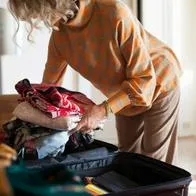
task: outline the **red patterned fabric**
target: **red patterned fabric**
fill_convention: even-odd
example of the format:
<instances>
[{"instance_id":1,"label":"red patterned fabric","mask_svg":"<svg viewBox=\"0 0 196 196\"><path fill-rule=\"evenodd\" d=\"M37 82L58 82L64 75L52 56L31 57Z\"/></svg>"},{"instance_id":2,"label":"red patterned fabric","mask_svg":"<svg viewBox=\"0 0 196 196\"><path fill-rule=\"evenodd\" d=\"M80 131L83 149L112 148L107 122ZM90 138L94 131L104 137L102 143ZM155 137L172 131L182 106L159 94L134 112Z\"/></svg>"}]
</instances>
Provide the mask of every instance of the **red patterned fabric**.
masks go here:
<instances>
[{"instance_id":1,"label":"red patterned fabric","mask_svg":"<svg viewBox=\"0 0 196 196\"><path fill-rule=\"evenodd\" d=\"M25 101L29 102L32 106L40 110L46 114L48 116L52 118L56 118L62 116L76 115L81 115L85 112L85 108L89 106L90 105L94 104L92 101L83 94L79 92L70 91L64 88L57 86L53 85L39 84L31 84L28 79L25 79L20 81L14 86L17 91L21 96L21 101Z\"/></svg>"}]
</instances>

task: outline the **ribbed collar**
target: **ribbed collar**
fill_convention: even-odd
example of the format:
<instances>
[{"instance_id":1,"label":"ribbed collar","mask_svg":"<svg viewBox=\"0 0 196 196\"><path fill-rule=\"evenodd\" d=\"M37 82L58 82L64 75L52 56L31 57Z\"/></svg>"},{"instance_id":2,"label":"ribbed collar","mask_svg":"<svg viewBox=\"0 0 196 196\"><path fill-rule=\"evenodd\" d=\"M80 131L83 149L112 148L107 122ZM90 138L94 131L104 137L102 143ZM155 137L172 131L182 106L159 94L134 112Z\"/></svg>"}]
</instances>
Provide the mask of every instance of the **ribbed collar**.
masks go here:
<instances>
[{"instance_id":1,"label":"ribbed collar","mask_svg":"<svg viewBox=\"0 0 196 196\"><path fill-rule=\"evenodd\" d=\"M74 18L61 26L61 25L59 26L63 28L64 25L65 29L67 27L81 27L85 25L90 19L92 15L93 11L94 1L96 0L79 0L79 10L75 17L76 18Z\"/></svg>"}]
</instances>

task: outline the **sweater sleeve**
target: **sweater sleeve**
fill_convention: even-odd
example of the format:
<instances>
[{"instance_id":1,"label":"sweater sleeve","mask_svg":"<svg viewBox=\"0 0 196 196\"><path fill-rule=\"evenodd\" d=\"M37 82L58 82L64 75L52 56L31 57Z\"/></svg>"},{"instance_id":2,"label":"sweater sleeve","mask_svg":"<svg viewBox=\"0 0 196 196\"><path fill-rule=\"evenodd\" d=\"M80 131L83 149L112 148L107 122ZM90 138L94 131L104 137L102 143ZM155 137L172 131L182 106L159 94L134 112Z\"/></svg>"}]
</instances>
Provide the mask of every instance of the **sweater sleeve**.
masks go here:
<instances>
[{"instance_id":1,"label":"sweater sleeve","mask_svg":"<svg viewBox=\"0 0 196 196\"><path fill-rule=\"evenodd\" d=\"M51 35L48 47L48 55L47 60L44 71L42 81L44 83L50 84L54 84L61 85L63 80L64 75L67 67L67 63L64 58L63 58L58 50L58 48L56 45L54 33L51 34L53 35Z\"/></svg>"},{"instance_id":2,"label":"sweater sleeve","mask_svg":"<svg viewBox=\"0 0 196 196\"><path fill-rule=\"evenodd\" d=\"M121 110L127 106L131 107L140 106L149 107L151 104L156 85L156 80L155 71L148 50L148 41L145 37L145 34L140 25L139 21L136 19L128 8L126 8L121 10L123 16L118 22L116 26L116 39L122 55L125 60L126 64L126 77L121 86L121 90L116 94L108 99L108 103L113 112L113 113L117 113Z\"/></svg>"}]
</instances>

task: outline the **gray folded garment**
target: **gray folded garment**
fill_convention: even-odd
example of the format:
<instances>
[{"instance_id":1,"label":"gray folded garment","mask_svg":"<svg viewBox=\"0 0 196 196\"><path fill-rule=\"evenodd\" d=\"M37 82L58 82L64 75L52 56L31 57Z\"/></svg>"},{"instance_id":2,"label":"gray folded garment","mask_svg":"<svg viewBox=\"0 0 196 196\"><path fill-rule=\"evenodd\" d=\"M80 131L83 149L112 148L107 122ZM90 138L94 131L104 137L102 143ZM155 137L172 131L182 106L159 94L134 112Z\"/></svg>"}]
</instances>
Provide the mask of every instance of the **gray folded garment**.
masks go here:
<instances>
[{"instance_id":1,"label":"gray folded garment","mask_svg":"<svg viewBox=\"0 0 196 196\"><path fill-rule=\"evenodd\" d=\"M54 133L54 134L42 137L39 138L35 140L35 146L37 151L38 157L38 159L41 159L47 156L54 157L56 157L59 153L63 153L65 148L65 145L69 139L68 132L62 131L63 132Z\"/></svg>"},{"instance_id":2,"label":"gray folded garment","mask_svg":"<svg viewBox=\"0 0 196 196\"><path fill-rule=\"evenodd\" d=\"M13 112L13 115L18 118L24 121L44 127L48 128L53 129L68 131L72 130L76 127L78 123L81 119L81 116L77 115L66 116L64 117L59 117L54 119L49 117L42 112L36 108L32 107L31 104L25 101L18 104L18 105ZM101 129L102 130L104 125L104 121L100 123L96 129L97 130Z\"/></svg>"}]
</instances>

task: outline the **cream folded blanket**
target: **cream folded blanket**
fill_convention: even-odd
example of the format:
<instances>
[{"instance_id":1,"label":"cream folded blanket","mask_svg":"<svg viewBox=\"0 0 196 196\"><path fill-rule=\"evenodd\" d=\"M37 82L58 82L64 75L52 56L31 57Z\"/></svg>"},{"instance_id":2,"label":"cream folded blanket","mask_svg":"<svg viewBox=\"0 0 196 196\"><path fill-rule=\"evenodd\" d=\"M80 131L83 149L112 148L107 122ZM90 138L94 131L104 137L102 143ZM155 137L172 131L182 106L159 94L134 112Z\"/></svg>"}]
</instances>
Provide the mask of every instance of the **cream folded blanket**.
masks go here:
<instances>
[{"instance_id":1,"label":"cream folded blanket","mask_svg":"<svg viewBox=\"0 0 196 196\"><path fill-rule=\"evenodd\" d=\"M29 103L25 101L17 105L13 112L13 115L21 120L32 123L33 124L48 128L53 129L60 130L69 131L75 128L80 120L81 120L81 116L77 115L73 115L62 117L55 118L51 118L46 115L42 112L36 108L32 107L33 106ZM103 128L105 121L102 121L98 126L96 129L97 130L103 130Z\"/></svg>"},{"instance_id":2,"label":"cream folded blanket","mask_svg":"<svg viewBox=\"0 0 196 196\"><path fill-rule=\"evenodd\" d=\"M68 116L64 117L60 117L53 119L47 116L39 110L31 106L28 102L24 101L25 102L22 102L14 109L13 114L16 117L24 121L44 127L52 129L63 130L69 131L75 128L80 120L80 116L76 115Z\"/></svg>"}]
</instances>

